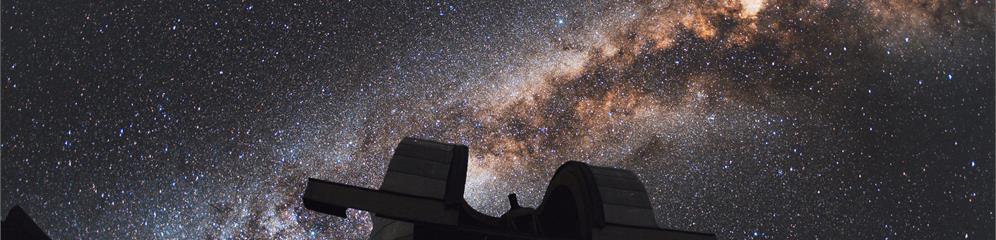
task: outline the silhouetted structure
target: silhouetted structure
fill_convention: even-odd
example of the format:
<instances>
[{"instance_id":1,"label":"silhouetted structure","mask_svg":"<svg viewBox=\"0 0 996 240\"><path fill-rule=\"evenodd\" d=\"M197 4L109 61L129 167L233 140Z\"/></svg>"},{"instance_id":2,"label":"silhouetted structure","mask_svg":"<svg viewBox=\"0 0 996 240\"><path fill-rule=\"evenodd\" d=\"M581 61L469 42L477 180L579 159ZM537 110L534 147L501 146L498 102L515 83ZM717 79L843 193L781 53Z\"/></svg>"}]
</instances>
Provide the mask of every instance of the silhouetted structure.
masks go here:
<instances>
[{"instance_id":1,"label":"silhouetted structure","mask_svg":"<svg viewBox=\"0 0 996 240\"><path fill-rule=\"evenodd\" d=\"M380 189L376 190L329 182L310 178L303 197L304 204L308 209L344 217L347 207L374 212L374 228L370 239L628 239L716 239L710 234L664 229L658 227L644 187L635 174L626 170L592 166L579 162L567 162L557 170L548 187L542 203L536 209L519 206L515 194L509 195L511 209L498 218L485 215L470 207L463 198L468 152L467 147L405 137L396 149Z\"/></svg>"},{"instance_id":2,"label":"silhouetted structure","mask_svg":"<svg viewBox=\"0 0 996 240\"><path fill-rule=\"evenodd\" d=\"M14 206L2 221L2 227L0 227L0 238L7 240L9 239L26 240L37 240L50 239L45 233L31 218L23 209L18 206Z\"/></svg>"}]
</instances>

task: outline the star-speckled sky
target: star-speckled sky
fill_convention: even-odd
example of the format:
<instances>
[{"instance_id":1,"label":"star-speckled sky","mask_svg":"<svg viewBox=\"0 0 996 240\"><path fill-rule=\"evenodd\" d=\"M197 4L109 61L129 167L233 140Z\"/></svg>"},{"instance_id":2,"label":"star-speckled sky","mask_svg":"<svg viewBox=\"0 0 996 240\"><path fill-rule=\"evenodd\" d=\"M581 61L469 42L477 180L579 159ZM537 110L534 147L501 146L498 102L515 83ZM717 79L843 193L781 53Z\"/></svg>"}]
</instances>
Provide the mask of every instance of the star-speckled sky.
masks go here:
<instances>
[{"instance_id":1,"label":"star-speckled sky","mask_svg":"<svg viewBox=\"0 0 996 240\"><path fill-rule=\"evenodd\" d=\"M568 160L633 170L647 186L661 227L716 233L723 239L994 239L994 64L994 6L991 0L799 1L778 0L644 1L492 1L458 2L360 1L262 2L166 1L68 2L14 0L2 2L0 78L2 82L2 209L20 205L56 239L198 239L209 238L364 239L371 229L369 214L350 210L348 220L303 209L300 198L307 177L375 188L380 184L394 146L406 135L468 145L471 155L465 199L478 210L496 216L509 208L505 195L515 192L524 206L537 206L556 167Z\"/></svg>"}]
</instances>

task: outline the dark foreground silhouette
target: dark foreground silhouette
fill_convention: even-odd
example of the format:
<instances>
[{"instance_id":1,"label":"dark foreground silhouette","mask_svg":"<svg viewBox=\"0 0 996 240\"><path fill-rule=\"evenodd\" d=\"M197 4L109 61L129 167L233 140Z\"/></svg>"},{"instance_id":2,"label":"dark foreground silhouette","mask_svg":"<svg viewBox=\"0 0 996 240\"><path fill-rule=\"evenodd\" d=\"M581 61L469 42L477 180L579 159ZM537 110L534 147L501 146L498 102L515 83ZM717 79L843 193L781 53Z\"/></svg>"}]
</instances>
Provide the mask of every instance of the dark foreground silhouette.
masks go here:
<instances>
[{"instance_id":1,"label":"dark foreground silhouette","mask_svg":"<svg viewBox=\"0 0 996 240\"><path fill-rule=\"evenodd\" d=\"M627 170L593 166L580 162L568 162L559 167L551 181L541 204L536 209L519 206L515 194L508 195L511 208L498 219L481 213L469 206L463 197L466 178L468 150L466 146L449 144L405 137L395 150L383 182L378 190L363 188L309 178L303 198L305 208L346 218L347 207L373 212L374 227L370 239L630 239L716 239L712 234L658 228L645 188L636 175Z\"/></svg>"},{"instance_id":2,"label":"dark foreground silhouette","mask_svg":"<svg viewBox=\"0 0 996 240\"><path fill-rule=\"evenodd\" d=\"M20 206L14 206L2 221L0 232L0 238L7 240L12 239L20 240L23 239L39 240L44 239L50 239L45 233Z\"/></svg>"}]
</instances>

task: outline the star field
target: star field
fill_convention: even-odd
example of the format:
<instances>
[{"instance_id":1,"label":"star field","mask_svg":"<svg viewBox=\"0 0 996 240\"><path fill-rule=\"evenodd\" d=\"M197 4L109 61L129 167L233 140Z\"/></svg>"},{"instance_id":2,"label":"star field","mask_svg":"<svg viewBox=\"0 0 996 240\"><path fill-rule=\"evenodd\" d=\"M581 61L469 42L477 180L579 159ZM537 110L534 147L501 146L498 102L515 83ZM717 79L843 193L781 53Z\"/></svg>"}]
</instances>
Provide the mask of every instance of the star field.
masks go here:
<instances>
[{"instance_id":1,"label":"star field","mask_svg":"<svg viewBox=\"0 0 996 240\"><path fill-rule=\"evenodd\" d=\"M351 209L346 219L306 210L300 200L307 177L373 188L379 186L394 147L406 135L470 146L466 201L481 212L496 216L508 210L507 194L516 193L524 206L537 206L556 167L569 160L632 170L645 182L661 227L716 233L720 239L994 239L994 170L996 166L994 18L993 1L787 1L775 0L567 2L554 1L410 2L323 1L317 2L55 2L14 0L2 3L0 175L2 211L19 204L54 238L115 239L365 239L372 228L369 214Z\"/></svg>"}]
</instances>

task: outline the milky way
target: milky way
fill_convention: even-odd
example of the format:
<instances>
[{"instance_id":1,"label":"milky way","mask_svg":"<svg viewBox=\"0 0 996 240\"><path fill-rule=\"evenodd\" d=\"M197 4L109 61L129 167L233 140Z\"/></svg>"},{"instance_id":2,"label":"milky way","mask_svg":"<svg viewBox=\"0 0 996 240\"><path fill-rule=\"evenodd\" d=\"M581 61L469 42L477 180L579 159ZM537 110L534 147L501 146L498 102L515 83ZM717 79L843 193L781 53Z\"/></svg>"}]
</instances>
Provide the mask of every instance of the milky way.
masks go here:
<instances>
[{"instance_id":1,"label":"milky way","mask_svg":"<svg viewBox=\"0 0 996 240\"><path fill-rule=\"evenodd\" d=\"M20 205L54 238L211 238L364 239L371 229L369 213L350 210L348 219L305 210L299 200L308 177L373 188L379 186L394 147L403 137L412 136L470 146L470 162L465 197L472 207L494 216L508 210L507 194L516 193L524 206L537 206L556 167L570 160L633 170L646 184L661 227L716 233L722 239L993 239L994 233L994 38L993 1L647 1L625 2L309 2L196 2L52 3L40 1L8 1L2 5L2 208Z\"/></svg>"}]
</instances>

